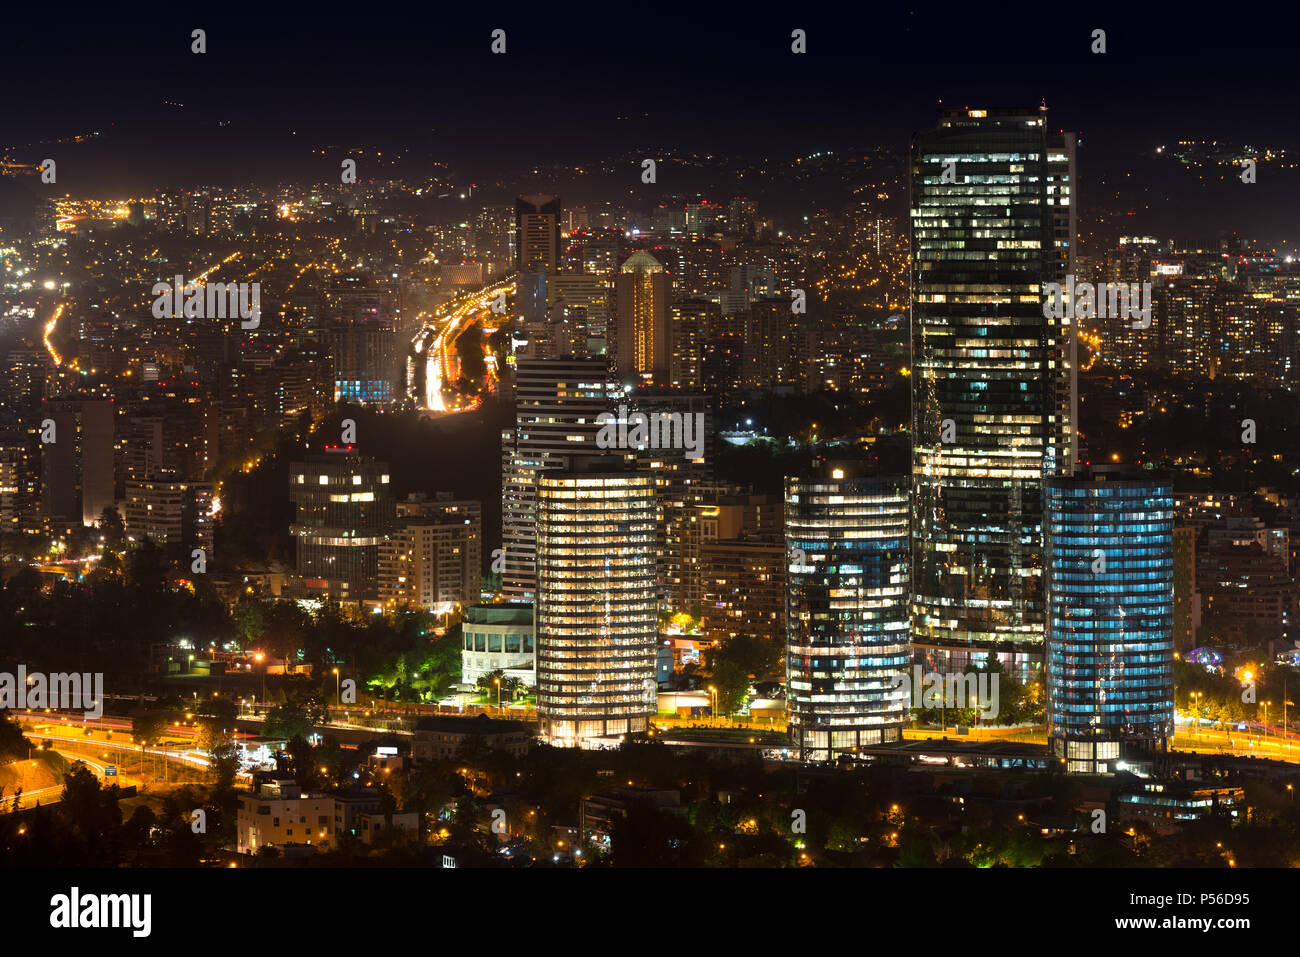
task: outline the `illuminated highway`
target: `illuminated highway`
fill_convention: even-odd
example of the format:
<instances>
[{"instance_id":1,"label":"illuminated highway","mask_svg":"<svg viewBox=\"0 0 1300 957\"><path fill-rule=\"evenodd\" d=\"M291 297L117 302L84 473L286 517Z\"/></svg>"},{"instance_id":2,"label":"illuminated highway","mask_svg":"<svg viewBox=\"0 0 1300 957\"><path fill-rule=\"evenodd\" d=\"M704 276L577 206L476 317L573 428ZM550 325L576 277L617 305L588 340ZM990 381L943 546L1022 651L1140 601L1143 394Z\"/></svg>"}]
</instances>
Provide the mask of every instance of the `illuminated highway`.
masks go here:
<instances>
[{"instance_id":1,"label":"illuminated highway","mask_svg":"<svg viewBox=\"0 0 1300 957\"><path fill-rule=\"evenodd\" d=\"M500 295L513 296L516 286L515 279L509 278L470 293L462 294L440 308L416 337L413 344L416 355L425 357L425 388L421 408L436 413L454 413L470 411L480 403L477 398L467 400L453 395L448 402L448 392L452 390L458 377L455 344L459 336L477 321L488 326L495 317L490 306ZM489 353L485 358L490 380L497 381L495 358Z\"/></svg>"},{"instance_id":2,"label":"illuminated highway","mask_svg":"<svg viewBox=\"0 0 1300 957\"><path fill-rule=\"evenodd\" d=\"M56 330L58 322L64 310L64 304L59 304L50 320L45 324L43 338L44 344L55 366L62 365L62 359L52 343L51 338Z\"/></svg>"}]
</instances>

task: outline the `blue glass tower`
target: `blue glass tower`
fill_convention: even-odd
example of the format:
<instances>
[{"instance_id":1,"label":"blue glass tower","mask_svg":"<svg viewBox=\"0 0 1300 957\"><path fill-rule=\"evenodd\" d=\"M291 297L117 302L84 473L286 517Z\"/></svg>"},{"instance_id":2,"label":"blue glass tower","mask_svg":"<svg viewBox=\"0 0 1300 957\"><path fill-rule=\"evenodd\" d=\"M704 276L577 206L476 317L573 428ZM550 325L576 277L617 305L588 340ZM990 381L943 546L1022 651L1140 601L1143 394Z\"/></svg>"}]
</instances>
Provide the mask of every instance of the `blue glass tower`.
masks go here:
<instances>
[{"instance_id":1,"label":"blue glass tower","mask_svg":"<svg viewBox=\"0 0 1300 957\"><path fill-rule=\"evenodd\" d=\"M1159 478L1125 475L1096 468L1091 474L1045 482L1044 562L1046 573L1046 694L1049 744L1071 773L1112 773L1120 761L1142 761L1166 750L1173 728L1173 503L1171 484Z\"/></svg>"},{"instance_id":2,"label":"blue glass tower","mask_svg":"<svg viewBox=\"0 0 1300 957\"><path fill-rule=\"evenodd\" d=\"M832 463L812 474L788 478L785 499L785 534L789 561L786 602L787 624L787 700L792 743L804 761L829 761L860 746L899 740L907 715L907 691L897 689L896 677L905 672L910 661L908 599L909 493L906 479L854 477L852 464Z\"/></svg>"}]
</instances>

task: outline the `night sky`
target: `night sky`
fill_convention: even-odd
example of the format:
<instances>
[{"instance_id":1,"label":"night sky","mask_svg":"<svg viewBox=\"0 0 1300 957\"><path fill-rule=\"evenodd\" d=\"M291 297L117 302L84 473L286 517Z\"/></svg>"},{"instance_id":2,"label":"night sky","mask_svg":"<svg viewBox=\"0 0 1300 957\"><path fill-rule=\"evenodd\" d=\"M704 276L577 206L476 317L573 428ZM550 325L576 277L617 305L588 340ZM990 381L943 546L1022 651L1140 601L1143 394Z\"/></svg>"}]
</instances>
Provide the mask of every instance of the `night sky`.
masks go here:
<instances>
[{"instance_id":1,"label":"night sky","mask_svg":"<svg viewBox=\"0 0 1300 957\"><path fill-rule=\"evenodd\" d=\"M430 158L448 162L458 183L514 174L530 164L587 163L632 151L670 148L722 154L734 160L785 159L816 151L888 146L903 156L912 131L932 126L937 104L1049 104L1052 124L1082 132L1081 189L1085 205L1118 183L1135 208L1156 195L1140 226L1202 235L1224 227L1277 242L1300 240L1294 214L1300 197L1300 170L1264 170L1254 187L1231 180L1205 188L1174 163L1145 160L1143 152L1171 140L1208 138L1298 151L1294 29L1259 9L1199 16L1191 6L1167 5L1148 12L1131 5L1047 12L1048 5L963 4L875 10L871 6L735 5L707 14L697 4L555 3L549 15L512 13L504 6L427 4L286 7L272 14L257 6L219 6L184 14L165 6L121 16L37 8L7 16L0 47L10 78L0 146L16 160L60 156L60 183L114 193L188 182L232 183L333 179L339 163L310 153L313 148L410 149L412 177ZM41 140L101 129L101 139L56 153ZM808 30L809 54L790 54L790 29ZM489 54L490 31L508 30L508 55ZM208 30L208 54L189 53L191 29ZM1108 53L1092 55L1090 33L1107 29Z\"/></svg>"}]
</instances>

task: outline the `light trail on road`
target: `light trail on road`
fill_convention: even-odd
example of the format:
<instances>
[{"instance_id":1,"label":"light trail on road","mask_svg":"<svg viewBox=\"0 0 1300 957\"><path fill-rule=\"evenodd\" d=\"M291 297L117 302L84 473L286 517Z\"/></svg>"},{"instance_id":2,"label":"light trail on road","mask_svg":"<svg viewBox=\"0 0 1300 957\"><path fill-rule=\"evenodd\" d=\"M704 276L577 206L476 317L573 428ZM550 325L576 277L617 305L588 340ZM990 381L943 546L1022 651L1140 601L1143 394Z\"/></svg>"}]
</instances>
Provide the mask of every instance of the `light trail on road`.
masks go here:
<instances>
[{"instance_id":1,"label":"light trail on road","mask_svg":"<svg viewBox=\"0 0 1300 957\"><path fill-rule=\"evenodd\" d=\"M490 314L491 305L501 295L512 296L516 290L515 279L506 279L469 294L460 296L438 309L434 317L417 336L414 344L416 354L424 356L426 373L423 408L430 412L451 413L469 411L478 406L478 400L468 404L456 402L449 406L444 395L449 383L454 380L453 369L455 343L459 336L475 322ZM486 363L489 376L495 379L497 372L494 362Z\"/></svg>"}]
</instances>

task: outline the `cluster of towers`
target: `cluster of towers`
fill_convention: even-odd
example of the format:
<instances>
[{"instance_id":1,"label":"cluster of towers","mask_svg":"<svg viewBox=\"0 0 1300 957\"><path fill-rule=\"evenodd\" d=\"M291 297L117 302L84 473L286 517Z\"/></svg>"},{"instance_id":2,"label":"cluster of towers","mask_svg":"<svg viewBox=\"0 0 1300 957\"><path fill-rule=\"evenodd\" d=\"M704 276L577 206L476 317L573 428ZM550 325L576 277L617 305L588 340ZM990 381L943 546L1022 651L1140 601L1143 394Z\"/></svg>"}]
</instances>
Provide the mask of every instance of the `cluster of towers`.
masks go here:
<instances>
[{"instance_id":1,"label":"cluster of towers","mask_svg":"<svg viewBox=\"0 0 1300 957\"><path fill-rule=\"evenodd\" d=\"M937 129L914 137L911 159L913 453L910 477L881 477L848 462L825 462L785 481L784 520L789 562L786 589L786 689L791 745L805 761L824 761L899 739L914 702L898 678L915 669L942 676L989 668L1020 684L1040 684L1045 695L1050 747L1071 771L1105 773L1127 758L1163 752L1173 731L1173 497L1171 484L1154 473L1081 468L1076 447L1076 328L1043 307L1043 288L1072 271L1075 248L1075 136L1048 128L1045 109L944 111ZM643 469L546 470L547 439L535 440L538 472L516 484L535 531L535 553L515 556L535 568L540 716L544 735L557 742L584 743L644 730L655 706L655 478ZM606 402L603 383L573 372L571 412ZM538 437L565 419L543 415L531 426Z\"/></svg>"}]
</instances>

